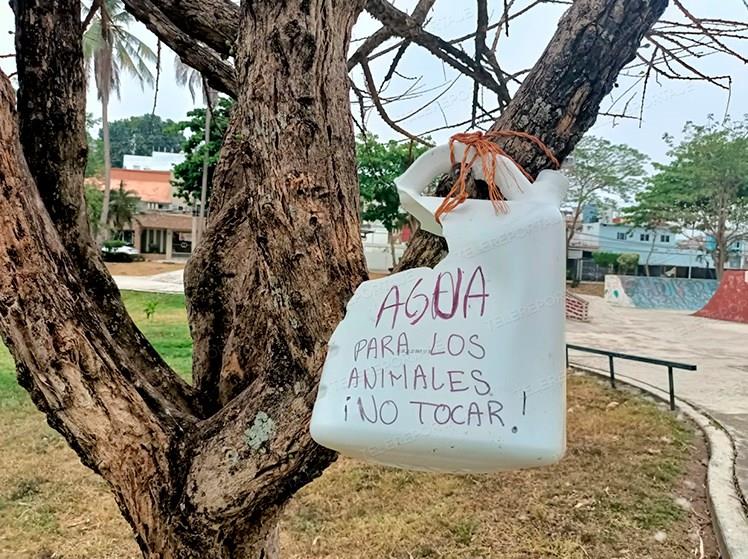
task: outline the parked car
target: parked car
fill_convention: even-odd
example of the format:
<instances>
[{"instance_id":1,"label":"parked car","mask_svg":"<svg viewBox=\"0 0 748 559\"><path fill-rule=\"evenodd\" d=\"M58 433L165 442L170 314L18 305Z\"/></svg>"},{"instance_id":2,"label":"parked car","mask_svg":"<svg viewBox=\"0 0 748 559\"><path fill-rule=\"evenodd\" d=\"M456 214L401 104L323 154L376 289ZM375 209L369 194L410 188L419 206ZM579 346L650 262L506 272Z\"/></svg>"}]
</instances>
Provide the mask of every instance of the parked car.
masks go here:
<instances>
[{"instance_id":1,"label":"parked car","mask_svg":"<svg viewBox=\"0 0 748 559\"><path fill-rule=\"evenodd\" d=\"M141 261L144 259L140 253L132 246L126 244L121 241L106 241L101 249L103 258L105 261L114 262L124 262Z\"/></svg>"}]
</instances>

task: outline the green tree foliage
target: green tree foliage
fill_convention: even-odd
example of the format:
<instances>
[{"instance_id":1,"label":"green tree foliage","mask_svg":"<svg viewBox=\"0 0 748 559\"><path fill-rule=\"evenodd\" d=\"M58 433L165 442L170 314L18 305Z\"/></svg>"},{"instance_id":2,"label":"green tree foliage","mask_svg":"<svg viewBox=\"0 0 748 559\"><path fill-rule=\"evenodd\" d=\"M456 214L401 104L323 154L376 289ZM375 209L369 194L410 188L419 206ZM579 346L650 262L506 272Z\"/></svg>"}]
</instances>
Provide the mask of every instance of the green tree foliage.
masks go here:
<instances>
[{"instance_id":1,"label":"green tree foliage","mask_svg":"<svg viewBox=\"0 0 748 559\"><path fill-rule=\"evenodd\" d=\"M85 177L101 177L103 173L104 160L103 151L103 142L96 138L95 139L89 131L100 123L100 119L95 119L91 113L86 113L86 134L88 151L87 154L87 161L85 169Z\"/></svg>"},{"instance_id":2,"label":"green tree foliage","mask_svg":"<svg viewBox=\"0 0 748 559\"><path fill-rule=\"evenodd\" d=\"M360 189L362 221L379 221L388 231L389 242L393 267L396 263L395 240L394 235L408 220L408 215L401 211L399 197L394 182L426 148L413 142L401 143L391 140L385 143L380 143L375 135L360 135L356 142L357 167Z\"/></svg>"},{"instance_id":3,"label":"green tree foliage","mask_svg":"<svg viewBox=\"0 0 748 559\"><path fill-rule=\"evenodd\" d=\"M110 122L109 128L111 151L111 162L113 167L122 167L124 154L143 155L150 155L154 151L175 152L179 150L184 138L175 122L169 119L164 120L156 114L146 114L141 116L135 116ZM99 131L99 138L103 139L103 131Z\"/></svg>"},{"instance_id":4,"label":"green tree foliage","mask_svg":"<svg viewBox=\"0 0 748 559\"><path fill-rule=\"evenodd\" d=\"M629 202L633 195L644 186L647 173L646 167L649 161L648 157L632 147L622 144L614 144L605 139L592 136L587 136L581 140L573 152L573 156L564 167L564 171L569 179L569 189L567 198L572 214L572 222L567 233L567 248L575 234L580 221L582 211L586 205L594 205L599 210L616 207L622 202Z\"/></svg>"},{"instance_id":5,"label":"green tree foliage","mask_svg":"<svg viewBox=\"0 0 748 559\"><path fill-rule=\"evenodd\" d=\"M85 199L88 219L92 234L96 236L99 225L103 200L103 192L94 186L86 185L85 190Z\"/></svg>"},{"instance_id":6,"label":"green tree foliage","mask_svg":"<svg viewBox=\"0 0 748 559\"><path fill-rule=\"evenodd\" d=\"M639 259L639 253L624 253L620 254L616 260L616 264L619 272L625 274L635 272L638 265Z\"/></svg>"},{"instance_id":7,"label":"green tree foliage","mask_svg":"<svg viewBox=\"0 0 748 559\"><path fill-rule=\"evenodd\" d=\"M618 264L618 260L621 255L620 253L606 252L602 251L592 252L592 257L594 261L598 266L610 269L612 269Z\"/></svg>"},{"instance_id":8,"label":"green tree foliage","mask_svg":"<svg viewBox=\"0 0 748 559\"><path fill-rule=\"evenodd\" d=\"M179 195L188 202L200 198L204 157L207 149L209 159L207 200L209 200L213 174L220 151L224 134L228 125L229 117L233 101L227 98L221 97L213 108L210 131L211 141L206 145L204 141L206 108L195 109L187 113L188 120L176 123L175 127L182 135L181 151L186 155L185 161L175 166L173 172L175 179L173 183ZM188 132L185 139L184 132Z\"/></svg>"},{"instance_id":9,"label":"green tree foliage","mask_svg":"<svg viewBox=\"0 0 748 559\"><path fill-rule=\"evenodd\" d=\"M362 213L362 219L366 221L378 221L391 233L397 231L407 222L408 216L401 211L399 197L394 182L409 166L416 158L426 151L426 147L412 143L400 143L393 140L381 144L375 135L363 135L358 138L356 145L358 178L360 186Z\"/></svg>"},{"instance_id":10,"label":"green tree foliage","mask_svg":"<svg viewBox=\"0 0 748 559\"><path fill-rule=\"evenodd\" d=\"M684 128L684 139L677 145L671 136L664 137L669 146L670 163L655 165L656 174L652 177L650 187L637 196L636 204L626 212L634 222L642 223L662 221L685 233L695 230L706 234L707 238L702 238L704 251L713 257L717 278L721 276L730 253L737 241L748 239L748 117L741 123L730 122L718 123L711 118L705 126L688 122Z\"/></svg>"},{"instance_id":11,"label":"green tree foliage","mask_svg":"<svg viewBox=\"0 0 748 559\"><path fill-rule=\"evenodd\" d=\"M99 139L93 137L88 131L86 132L88 149L87 156L87 160L85 170L85 177L102 177L104 165L103 148L103 142Z\"/></svg>"},{"instance_id":12,"label":"green tree foliage","mask_svg":"<svg viewBox=\"0 0 748 559\"><path fill-rule=\"evenodd\" d=\"M133 217L137 212L138 204L140 200L138 196L132 191L126 190L124 181L120 181L119 187L117 191L112 192L110 199L109 212L109 218L112 230L119 236L120 236L126 225L131 225Z\"/></svg>"}]
</instances>

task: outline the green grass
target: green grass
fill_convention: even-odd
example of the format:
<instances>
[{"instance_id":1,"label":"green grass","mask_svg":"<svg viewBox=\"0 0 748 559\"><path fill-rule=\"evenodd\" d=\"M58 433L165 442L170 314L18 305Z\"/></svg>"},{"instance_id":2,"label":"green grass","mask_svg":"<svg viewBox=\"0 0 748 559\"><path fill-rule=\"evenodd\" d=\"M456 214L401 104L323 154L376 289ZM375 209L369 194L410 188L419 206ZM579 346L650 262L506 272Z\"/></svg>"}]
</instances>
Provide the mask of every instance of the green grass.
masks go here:
<instances>
[{"instance_id":1,"label":"green grass","mask_svg":"<svg viewBox=\"0 0 748 559\"><path fill-rule=\"evenodd\" d=\"M171 367L188 380L191 372L192 344L186 314L184 296L179 294L162 294L124 291L122 295L127 309L140 329ZM17 383L14 362L7 348L0 342L0 409L27 405L31 405L28 395ZM155 309L150 320L146 315L146 308Z\"/></svg>"},{"instance_id":2,"label":"green grass","mask_svg":"<svg viewBox=\"0 0 748 559\"><path fill-rule=\"evenodd\" d=\"M708 538L708 516L691 514L677 507L674 497L688 495L682 480L689 475L699 489L703 483L703 468L691 475L688 468L702 459L693 427L635 394L610 389L594 380L572 375L569 379L568 450L564 461L551 467L489 475L439 475L391 469L342 458L294 498L283 515L281 535L284 557L291 559L413 557L457 559L477 557L584 559L599 557L678 559L691 554L694 525ZM85 468L61 437L49 428L16 381L13 360L0 343L0 463L0 557L42 557L135 559L140 556L130 531L121 516L105 482ZM123 292L126 307L140 329L173 368L189 379L192 348L182 295ZM652 539L656 530L666 531L667 541L658 544ZM707 558L717 557L714 544L707 541Z\"/></svg>"}]
</instances>

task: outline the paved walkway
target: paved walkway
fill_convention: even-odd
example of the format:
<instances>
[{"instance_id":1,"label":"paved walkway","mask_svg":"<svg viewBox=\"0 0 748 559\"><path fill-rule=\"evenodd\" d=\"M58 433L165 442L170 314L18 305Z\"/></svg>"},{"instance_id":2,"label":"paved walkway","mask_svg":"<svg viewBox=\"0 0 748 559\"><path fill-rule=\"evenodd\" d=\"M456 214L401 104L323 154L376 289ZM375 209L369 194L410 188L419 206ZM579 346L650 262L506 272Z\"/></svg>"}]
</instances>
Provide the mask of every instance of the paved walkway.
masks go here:
<instances>
[{"instance_id":1,"label":"paved walkway","mask_svg":"<svg viewBox=\"0 0 748 559\"><path fill-rule=\"evenodd\" d=\"M694 372L675 370L675 389L677 397L688 401L720 422L734 438L737 449L736 473L743 496L748 497L748 324L727 322L695 317L684 311L649 310L611 306L599 297L587 296L590 306L590 323L567 321L567 342L575 344L694 364L699 368ZM616 373L634 378L668 391L667 368L629 361L615 360ZM571 351L570 362L607 369L607 358Z\"/></svg>"},{"instance_id":2,"label":"paved walkway","mask_svg":"<svg viewBox=\"0 0 748 559\"><path fill-rule=\"evenodd\" d=\"M114 276L114 280L120 290L141 291L163 293L184 293L183 274L183 270L171 271L151 276Z\"/></svg>"}]
</instances>

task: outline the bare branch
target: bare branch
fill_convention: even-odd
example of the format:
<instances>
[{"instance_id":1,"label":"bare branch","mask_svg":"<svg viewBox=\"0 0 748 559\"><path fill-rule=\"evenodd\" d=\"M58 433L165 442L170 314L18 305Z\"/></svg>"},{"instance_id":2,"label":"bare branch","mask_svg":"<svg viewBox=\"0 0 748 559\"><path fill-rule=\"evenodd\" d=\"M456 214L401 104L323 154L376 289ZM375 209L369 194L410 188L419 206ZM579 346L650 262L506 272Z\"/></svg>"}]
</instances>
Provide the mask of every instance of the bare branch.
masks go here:
<instances>
[{"instance_id":1,"label":"bare branch","mask_svg":"<svg viewBox=\"0 0 748 559\"><path fill-rule=\"evenodd\" d=\"M448 42L422 29L420 24L403 12L394 7L385 0L369 0L366 9L386 27L396 34L421 46L460 72L470 77L508 102L502 87L482 65L476 64L474 60L464 52L458 49Z\"/></svg>"},{"instance_id":2,"label":"bare branch","mask_svg":"<svg viewBox=\"0 0 748 559\"><path fill-rule=\"evenodd\" d=\"M128 10L173 50L177 53L184 62L204 75L212 87L233 97L237 94L236 76L233 66L222 60L217 52L206 46L195 41L194 37L181 29L157 7L153 1L147 0L124 0Z\"/></svg>"},{"instance_id":3,"label":"bare branch","mask_svg":"<svg viewBox=\"0 0 748 559\"><path fill-rule=\"evenodd\" d=\"M374 80L367 62L362 62L361 65L369 92L376 108L378 113L385 123L398 132L415 142L428 146L434 145L407 131L390 118L379 99Z\"/></svg>"}]
</instances>

